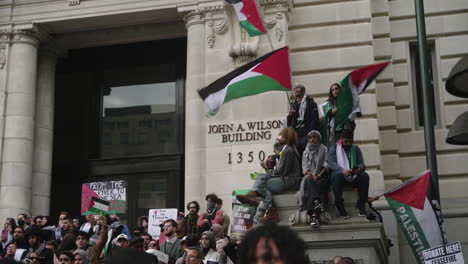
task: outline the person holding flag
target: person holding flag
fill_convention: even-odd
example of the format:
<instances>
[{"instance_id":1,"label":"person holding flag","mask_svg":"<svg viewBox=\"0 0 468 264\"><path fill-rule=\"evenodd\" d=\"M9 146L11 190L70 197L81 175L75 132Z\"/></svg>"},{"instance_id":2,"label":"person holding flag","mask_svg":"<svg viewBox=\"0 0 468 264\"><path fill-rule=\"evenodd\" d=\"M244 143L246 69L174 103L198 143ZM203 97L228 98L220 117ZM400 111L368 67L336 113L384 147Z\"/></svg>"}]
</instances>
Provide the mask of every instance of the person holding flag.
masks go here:
<instances>
[{"instance_id":1,"label":"person holding flag","mask_svg":"<svg viewBox=\"0 0 468 264\"><path fill-rule=\"evenodd\" d=\"M350 218L344 207L342 194L344 185L348 183L358 188L358 192L359 198L357 204L358 216L366 216L365 205L368 199L369 181L369 177L365 170L365 166L362 153L359 147L353 144L353 132L349 130L345 130L341 133L341 137L337 144L329 149L328 163L328 167L331 171L331 183L332 183L335 200L335 206L340 217L345 218Z\"/></svg>"},{"instance_id":2,"label":"person holding flag","mask_svg":"<svg viewBox=\"0 0 468 264\"><path fill-rule=\"evenodd\" d=\"M360 102L359 97L379 74L387 67L390 62L386 61L387 62L378 63L359 68L351 72L343 79L338 83L333 84L330 88L329 97L326 103L320 105L320 111L323 115L322 134L324 141L322 142L328 142L329 146L334 144L340 138L339 134L344 130L350 130L354 132L355 125L354 121L356 118L361 116Z\"/></svg>"}]
</instances>

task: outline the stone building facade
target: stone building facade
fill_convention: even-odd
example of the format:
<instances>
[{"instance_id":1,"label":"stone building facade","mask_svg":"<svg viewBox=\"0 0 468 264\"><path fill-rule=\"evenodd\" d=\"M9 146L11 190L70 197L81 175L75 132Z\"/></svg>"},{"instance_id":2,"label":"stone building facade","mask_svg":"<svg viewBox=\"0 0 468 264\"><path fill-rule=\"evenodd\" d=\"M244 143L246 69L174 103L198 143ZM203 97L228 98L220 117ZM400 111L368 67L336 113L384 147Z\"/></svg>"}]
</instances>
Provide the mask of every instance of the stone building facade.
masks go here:
<instances>
[{"instance_id":1,"label":"stone building facade","mask_svg":"<svg viewBox=\"0 0 468 264\"><path fill-rule=\"evenodd\" d=\"M251 39L238 26L233 10L221 1L151 0L2 0L0 4L0 154L1 163L0 214L1 219L23 212L48 215L50 208L54 131L54 113L57 60L68 56L70 50L180 38L186 38L186 52L184 113L183 180L185 188L181 199L203 201L206 193L215 192L229 202L232 190L249 188L252 183L248 175L259 170L258 161L272 151L272 143L288 108L284 93L274 92L237 100L224 105L219 114L211 118L204 117L207 110L196 91L236 67L275 48L290 45L293 82L305 83L308 93L319 103L324 102L331 84L338 81L354 68L389 59L392 63L361 97L363 116L357 120L356 140L362 149L371 179L371 194L377 195L426 169L423 131L421 124L415 50L416 32L413 0L260 0L269 34ZM465 187L468 183L468 148L445 144L445 136L454 119L467 108L468 101L447 94L444 83L451 69L460 58L468 53L468 2L464 0L425 0L426 23L432 61L437 147L442 202L450 241L461 240L467 253L467 232L457 228L467 225L468 208ZM414 263L414 259L384 201L377 205L384 211L386 231L395 245L391 250L390 263Z\"/></svg>"}]
</instances>

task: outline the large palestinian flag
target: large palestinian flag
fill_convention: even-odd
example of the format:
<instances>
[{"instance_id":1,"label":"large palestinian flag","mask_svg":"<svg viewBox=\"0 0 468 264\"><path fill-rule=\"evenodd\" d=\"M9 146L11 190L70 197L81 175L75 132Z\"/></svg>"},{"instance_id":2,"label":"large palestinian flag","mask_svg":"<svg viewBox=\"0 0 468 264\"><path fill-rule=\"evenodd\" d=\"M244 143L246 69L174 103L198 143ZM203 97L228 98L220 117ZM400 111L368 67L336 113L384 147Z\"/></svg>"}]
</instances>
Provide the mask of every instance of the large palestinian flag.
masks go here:
<instances>
[{"instance_id":1,"label":"large palestinian flag","mask_svg":"<svg viewBox=\"0 0 468 264\"><path fill-rule=\"evenodd\" d=\"M405 182L398 187L384 194L408 242L411 247L416 258L420 263L424 263L423 250L446 244L447 242L440 205L436 197L436 191L429 171L425 171L417 176Z\"/></svg>"},{"instance_id":2,"label":"large palestinian flag","mask_svg":"<svg viewBox=\"0 0 468 264\"><path fill-rule=\"evenodd\" d=\"M337 108L338 110L335 117L335 130L340 131L348 120L354 121L354 120L361 112L359 101L359 95L364 92L369 85L385 68L390 62L386 62L375 64L363 67L355 70L350 73L340 82L341 88L337 98Z\"/></svg>"},{"instance_id":3,"label":"large palestinian flag","mask_svg":"<svg viewBox=\"0 0 468 264\"><path fill-rule=\"evenodd\" d=\"M198 91L200 96L208 106L209 110L208 115L215 115L218 111L223 103L242 97L253 95L273 90L286 91L291 90L291 76L289 60L289 50L287 46L271 52L261 57L238 68Z\"/></svg>"},{"instance_id":4,"label":"large palestinian flag","mask_svg":"<svg viewBox=\"0 0 468 264\"><path fill-rule=\"evenodd\" d=\"M256 0L226 0L226 2L230 3L234 8L239 21L241 27L245 29L248 33L250 37L251 37L268 33L267 32L261 16L259 8L257 4Z\"/></svg>"}]
</instances>

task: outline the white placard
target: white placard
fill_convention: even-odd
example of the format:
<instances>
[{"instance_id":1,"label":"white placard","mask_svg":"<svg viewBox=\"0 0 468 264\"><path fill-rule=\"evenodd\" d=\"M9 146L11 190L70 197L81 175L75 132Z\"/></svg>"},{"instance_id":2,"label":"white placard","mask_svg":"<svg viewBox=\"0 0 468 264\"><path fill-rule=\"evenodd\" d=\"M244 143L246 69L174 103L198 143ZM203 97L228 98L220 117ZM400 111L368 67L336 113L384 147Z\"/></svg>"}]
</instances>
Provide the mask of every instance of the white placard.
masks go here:
<instances>
[{"instance_id":1,"label":"white placard","mask_svg":"<svg viewBox=\"0 0 468 264\"><path fill-rule=\"evenodd\" d=\"M460 242L456 242L448 244L442 246L436 247L429 249L423 251L423 253L425 264L465 264L461 246Z\"/></svg>"},{"instance_id":2,"label":"white placard","mask_svg":"<svg viewBox=\"0 0 468 264\"><path fill-rule=\"evenodd\" d=\"M177 218L178 210L176 209L150 209L149 212L148 221L149 219L148 228L148 232L154 239L158 240L161 232L161 230L159 225L163 223L166 220L171 219L176 220Z\"/></svg>"}]
</instances>

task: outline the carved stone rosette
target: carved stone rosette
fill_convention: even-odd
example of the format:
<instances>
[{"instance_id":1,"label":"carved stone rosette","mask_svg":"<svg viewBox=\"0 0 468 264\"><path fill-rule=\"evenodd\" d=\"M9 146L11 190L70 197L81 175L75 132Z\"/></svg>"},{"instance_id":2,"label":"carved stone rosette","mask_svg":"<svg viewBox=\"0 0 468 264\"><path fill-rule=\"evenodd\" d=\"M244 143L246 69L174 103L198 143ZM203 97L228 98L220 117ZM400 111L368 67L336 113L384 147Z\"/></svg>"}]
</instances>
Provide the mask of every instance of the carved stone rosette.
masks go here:
<instances>
[{"instance_id":1,"label":"carved stone rosette","mask_svg":"<svg viewBox=\"0 0 468 264\"><path fill-rule=\"evenodd\" d=\"M209 49L215 48L217 37L223 35L228 38L229 45L227 48L229 56L232 58L235 64L239 64L247 62L256 58L259 54L260 47L262 43L269 40L263 36L250 37L245 30L240 27L234 8L229 4L224 1L222 5L218 5L200 8L186 12L183 16L187 28L196 23L204 23L206 26L206 39ZM287 42L288 15L292 5L292 0L260 0L260 7L263 12L265 24L269 30L269 34L272 39L273 45L277 48L284 46Z\"/></svg>"}]
</instances>

